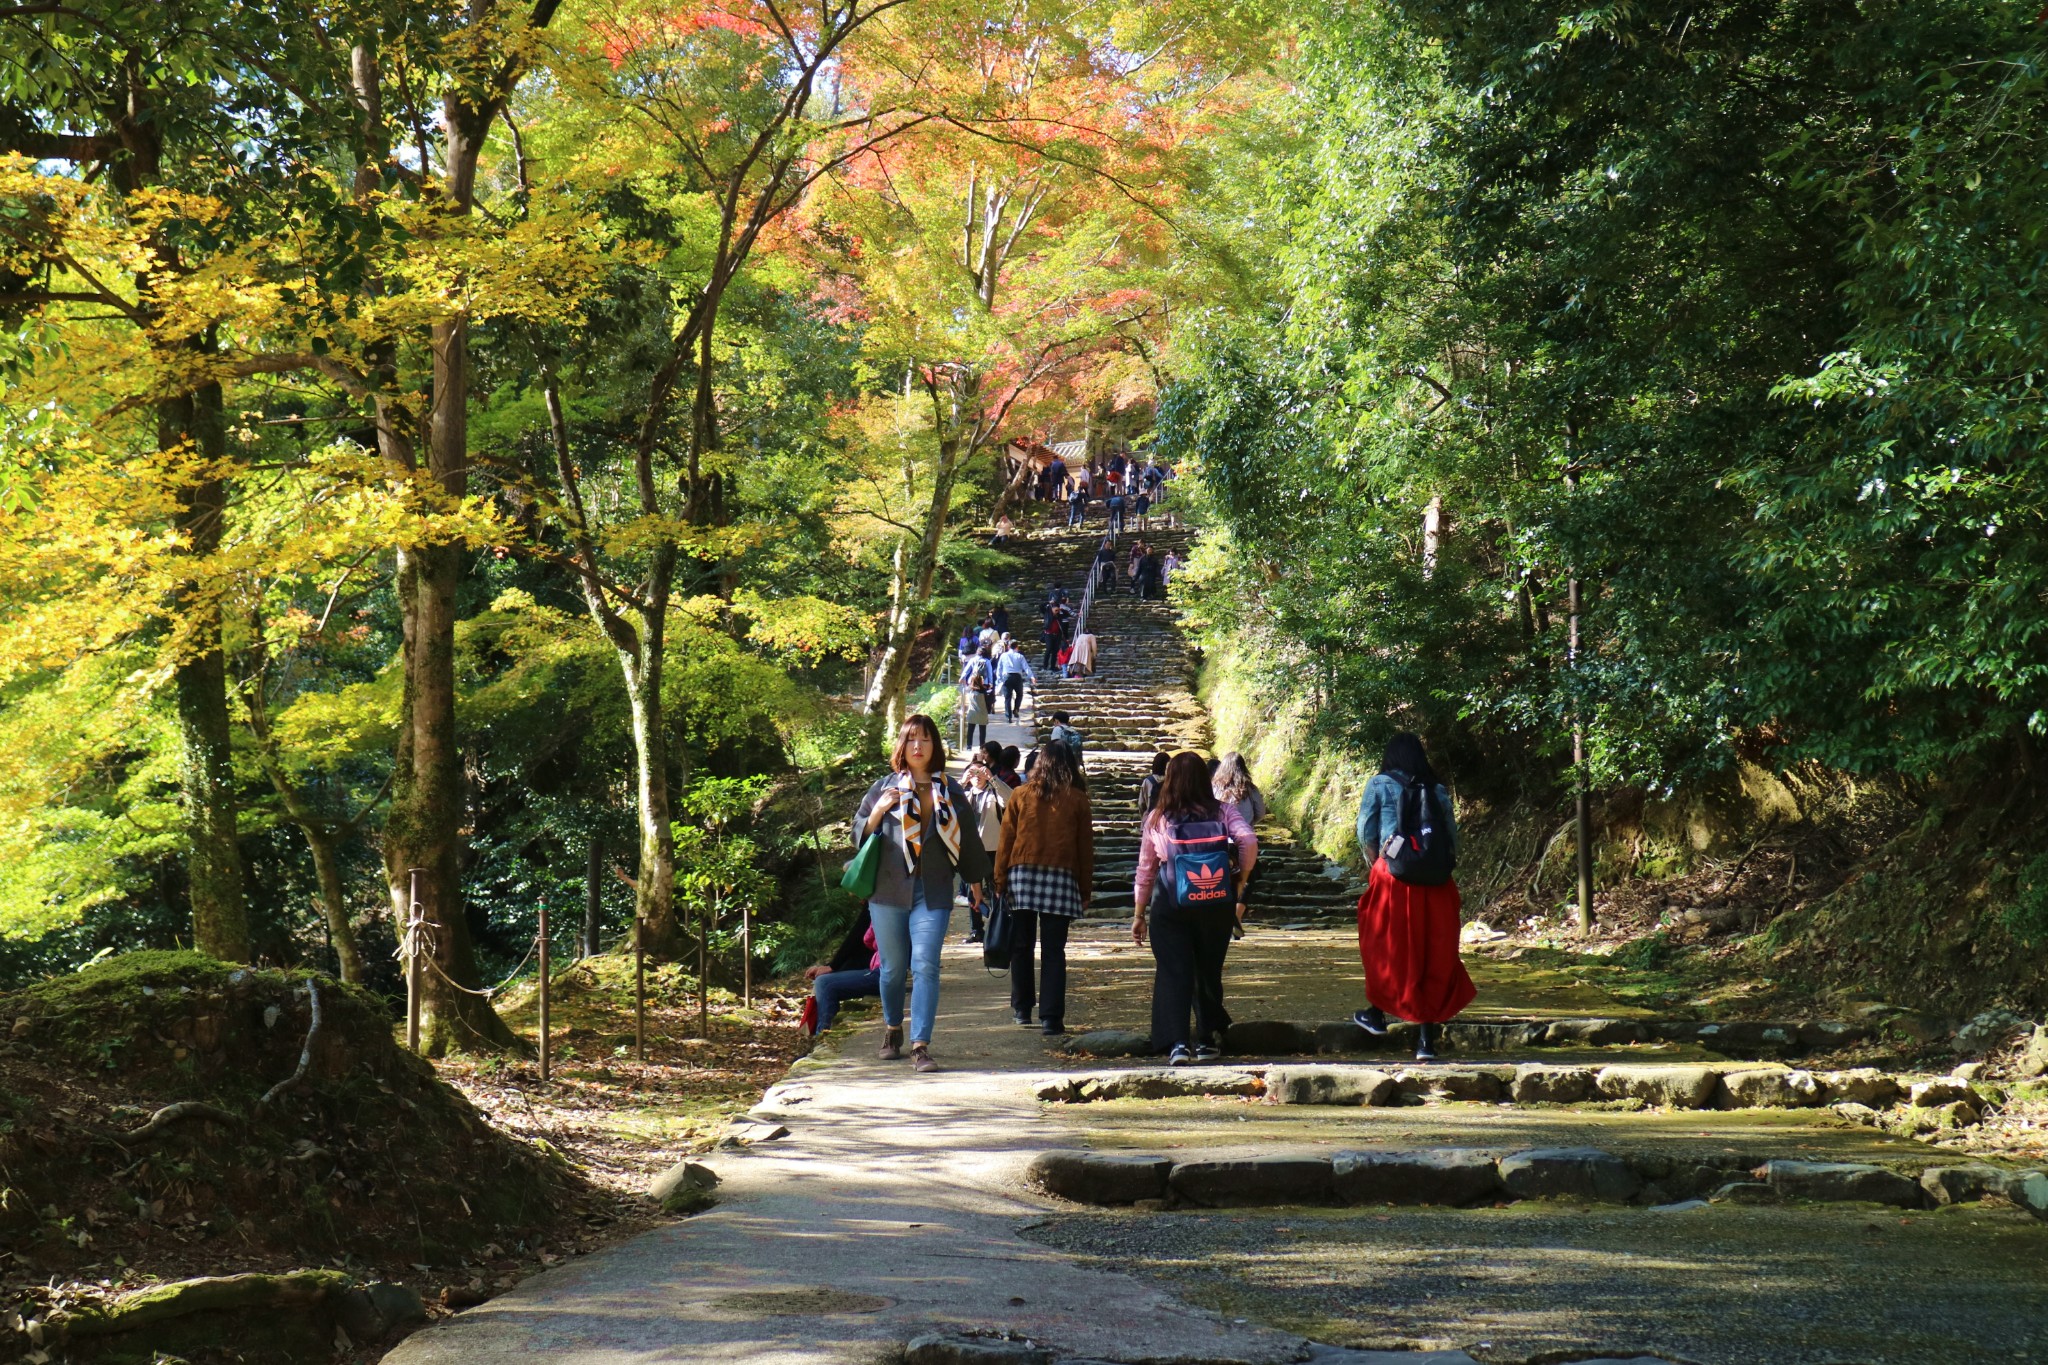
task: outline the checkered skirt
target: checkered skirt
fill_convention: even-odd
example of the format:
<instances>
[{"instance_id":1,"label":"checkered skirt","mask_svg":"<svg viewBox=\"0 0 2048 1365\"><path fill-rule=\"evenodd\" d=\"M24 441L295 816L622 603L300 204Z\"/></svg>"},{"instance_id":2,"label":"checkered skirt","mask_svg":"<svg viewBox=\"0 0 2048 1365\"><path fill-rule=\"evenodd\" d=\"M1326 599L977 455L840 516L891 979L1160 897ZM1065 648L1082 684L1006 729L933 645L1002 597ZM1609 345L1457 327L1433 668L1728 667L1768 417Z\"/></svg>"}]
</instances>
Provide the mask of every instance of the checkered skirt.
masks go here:
<instances>
[{"instance_id":1,"label":"checkered skirt","mask_svg":"<svg viewBox=\"0 0 2048 1365\"><path fill-rule=\"evenodd\" d=\"M1036 913L1068 918L1079 918L1083 912L1083 899L1074 873L1070 869L1032 865L1013 865L1007 870L1005 886L1007 903L1014 912Z\"/></svg>"}]
</instances>

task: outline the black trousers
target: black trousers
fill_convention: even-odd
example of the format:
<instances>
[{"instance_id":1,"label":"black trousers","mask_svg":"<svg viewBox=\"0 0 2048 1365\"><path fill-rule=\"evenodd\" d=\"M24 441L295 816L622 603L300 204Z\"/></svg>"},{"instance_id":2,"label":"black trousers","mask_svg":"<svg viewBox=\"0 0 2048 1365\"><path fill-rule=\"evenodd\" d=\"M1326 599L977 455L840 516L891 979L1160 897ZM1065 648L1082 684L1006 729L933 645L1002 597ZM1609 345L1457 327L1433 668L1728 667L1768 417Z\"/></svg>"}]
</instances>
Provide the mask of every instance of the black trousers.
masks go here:
<instances>
[{"instance_id":1,"label":"black trousers","mask_svg":"<svg viewBox=\"0 0 2048 1365\"><path fill-rule=\"evenodd\" d=\"M1154 902L1148 934L1155 959L1151 1040L1155 1050L1164 1051L1192 1042L1219 1043L1231 1020L1223 1004L1222 974L1235 917L1234 906L1226 905L1186 911ZM1190 1034L1190 1012L1195 1023Z\"/></svg>"},{"instance_id":2,"label":"black trousers","mask_svg":"<svg viewBox=\"0 0 2048 1365\"><path fill-rule=\"evenodd\" d=\"M1003 680L1002 697L1006 720L1010 723L1015 723L1019 711L1022 707L1026 683L1026 678L1023 673L1007 675Z\"/></svg>"},{"instance_id":3,"label":"black trousers","mask_svg":"<svg viewBox=\"0 0 2048 1365\"><path fill-rule=\"evenodd\" d=\"M1042 1021L1063 1022L1066 990L1066 947L1071 921L1065 916L1013 911L1010 972L1012 1009L1028 1015L1036 1005ZM1042 978L1034 992L1034 945L1042 947Z\"/></svg>"}]
</instances>

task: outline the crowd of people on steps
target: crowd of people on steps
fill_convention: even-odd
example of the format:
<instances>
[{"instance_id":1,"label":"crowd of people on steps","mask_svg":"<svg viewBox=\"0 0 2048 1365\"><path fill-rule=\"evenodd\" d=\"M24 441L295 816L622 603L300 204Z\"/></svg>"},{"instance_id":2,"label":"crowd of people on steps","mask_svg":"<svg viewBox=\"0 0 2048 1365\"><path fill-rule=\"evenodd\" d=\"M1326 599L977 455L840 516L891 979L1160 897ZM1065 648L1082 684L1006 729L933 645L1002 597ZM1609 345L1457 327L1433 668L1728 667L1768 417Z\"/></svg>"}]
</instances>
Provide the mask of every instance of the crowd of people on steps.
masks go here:
<instances>
[{"instance_id":1,"label":"crowd of people on steps","mask_svg":"<svg viewBox=\"0 0 2048 1365\"><path fill-rule=\"evenodd\" d=\"M850 997L880 995L883 1015L882 1060L909 1059L915 1072L932 1072L942 952L956 898L964 899L987 966L1008 972L1012 1019L1054 1038L1067 1032L1069 932L1092 898L1095 873L1094 819L1081 734L1060 711L1046 740L1028 754L992 741L970 752L959 779L949 776L940 728L922 713L905 719L886 773L874 781L853 815L858 861L873 857L873 888L835 958L810 969L814 997L805 1022L821 1032ZM1209 758L1185 751L1156 754L1136 796L1138 844L1130 935L1155 959L1149 1018L1151 1048L1176 1067L1216 1060L1230 1046L1225 963L1256 898L1260 822L1268 804L1239 753ZM1417 735L1394 735L1362 797L1355 830L1370 879L1356 911L1365 1004L1352 1019L1368 1035L1386 1035L1398 1019L1420 1024L1417 1060L1434 1060L1447 1022L1472 1003L1476 990L1459 957L1460 902L1453 874L1459 841L1451 798Z\"/></svg>"},{"instance_id":2,"label":"crowd of people on steps","mask_svg":"<svg viewBox=\"0 0 2048 1365\"><path fill-rule=\"evenodd\" d=\"M1164 511L1171 472L1160 464L1119 451L1086 464L1070 467L1062 456L1055 455L1030 483L1030 496L1037 502L1068 504L1068 527L1083 526L1090 520L1090 504L1099 500L1106 531L1115 536L1134 524L1139 531L1149 530L1155 515L1168 525L1174 524L1173 514ZM998 527L999 543L1007 543L1015 524Z\"/></svg>"}]
</instances>

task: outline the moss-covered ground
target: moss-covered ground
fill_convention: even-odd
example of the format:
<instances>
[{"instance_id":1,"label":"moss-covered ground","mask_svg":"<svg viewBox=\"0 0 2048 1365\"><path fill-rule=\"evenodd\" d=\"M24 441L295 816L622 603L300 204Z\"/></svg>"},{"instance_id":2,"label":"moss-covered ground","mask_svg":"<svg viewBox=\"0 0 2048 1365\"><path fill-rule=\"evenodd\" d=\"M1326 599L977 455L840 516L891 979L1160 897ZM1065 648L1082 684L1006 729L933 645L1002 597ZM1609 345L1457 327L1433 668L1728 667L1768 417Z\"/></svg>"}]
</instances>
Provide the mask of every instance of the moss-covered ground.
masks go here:
<instances>
[{"instance_id":1,"label":"moss-covered ground","mask_svg":"<svg viewBox=\"0 0 2048 1365\"><path fill-rule=\"evenodd\" d=\"M1772 1158L1909 1163L1917 1166L1953 1159L1923 1143L1845 1121L1825 1110L1637 1111L1571 1106L1516 1106L1455 1102L1396 1108L1347 1108L1269 1104L1256 1099L1209 1098L1147 1101L1125 1100L1044 1107L1079 1144L1101 1149L1156 1151L1206 1149L1221 1155L1250 1155L1294 1149L1326 1152L1335 1149L1471 1147L1501 1152L1550 1147L1593 1146L1624 1153L1655 1152L1675 1157L1743 1158L1746 1165Z\"/></svg>"}]
</instances>

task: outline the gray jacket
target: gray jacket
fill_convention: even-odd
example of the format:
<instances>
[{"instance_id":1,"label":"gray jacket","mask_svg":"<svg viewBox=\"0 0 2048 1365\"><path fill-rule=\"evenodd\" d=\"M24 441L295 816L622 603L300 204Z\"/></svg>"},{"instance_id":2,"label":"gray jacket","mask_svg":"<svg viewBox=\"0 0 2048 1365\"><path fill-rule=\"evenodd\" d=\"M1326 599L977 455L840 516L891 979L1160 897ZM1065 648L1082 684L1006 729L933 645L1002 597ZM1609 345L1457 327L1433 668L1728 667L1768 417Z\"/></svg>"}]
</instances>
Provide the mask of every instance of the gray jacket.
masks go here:
<instances>
[{"instance_id":1,"label":"gray jacket","mask_svg":"<svg viewBox=\"0 0 2048 1365\"><path fill-rule=\"evenodd\" d=\"M926 810L922 842L921 872L927 907L951 909L956 876L976 883L987 879L993 871L992 858L983 845L977 825L977 813L966 792L949 776L946 789L960 827L960 858L957 868L951 864L944 842L933 832L933 812ZM887 813L874 831L884 839L873 903L908 909L913 903L912 873L906 862L901 843L901 805ZM862 799L854 817L856 845L865 838L867 816L884 791L897 782L897 775L892 773L876 780Z\"/></svg>"},{"instance_id":2,"label":"gray jacket","mask_svg":"<svg viewBox=\"0 0 2048 1365\"><path fill-rule=\"evenodd\" d=\"M1369 866L1379 858L1381 847L1398 829L1400 795L1404 786L1404 781L1385 772L1374 776L1367 784L1357 819L1356 831L1361 853ZM1451 837L1454 856L1459 850L1459 841L1452 801L1447 788L1440 783L1435 789Z\"/></svg>"}]
</instances>

